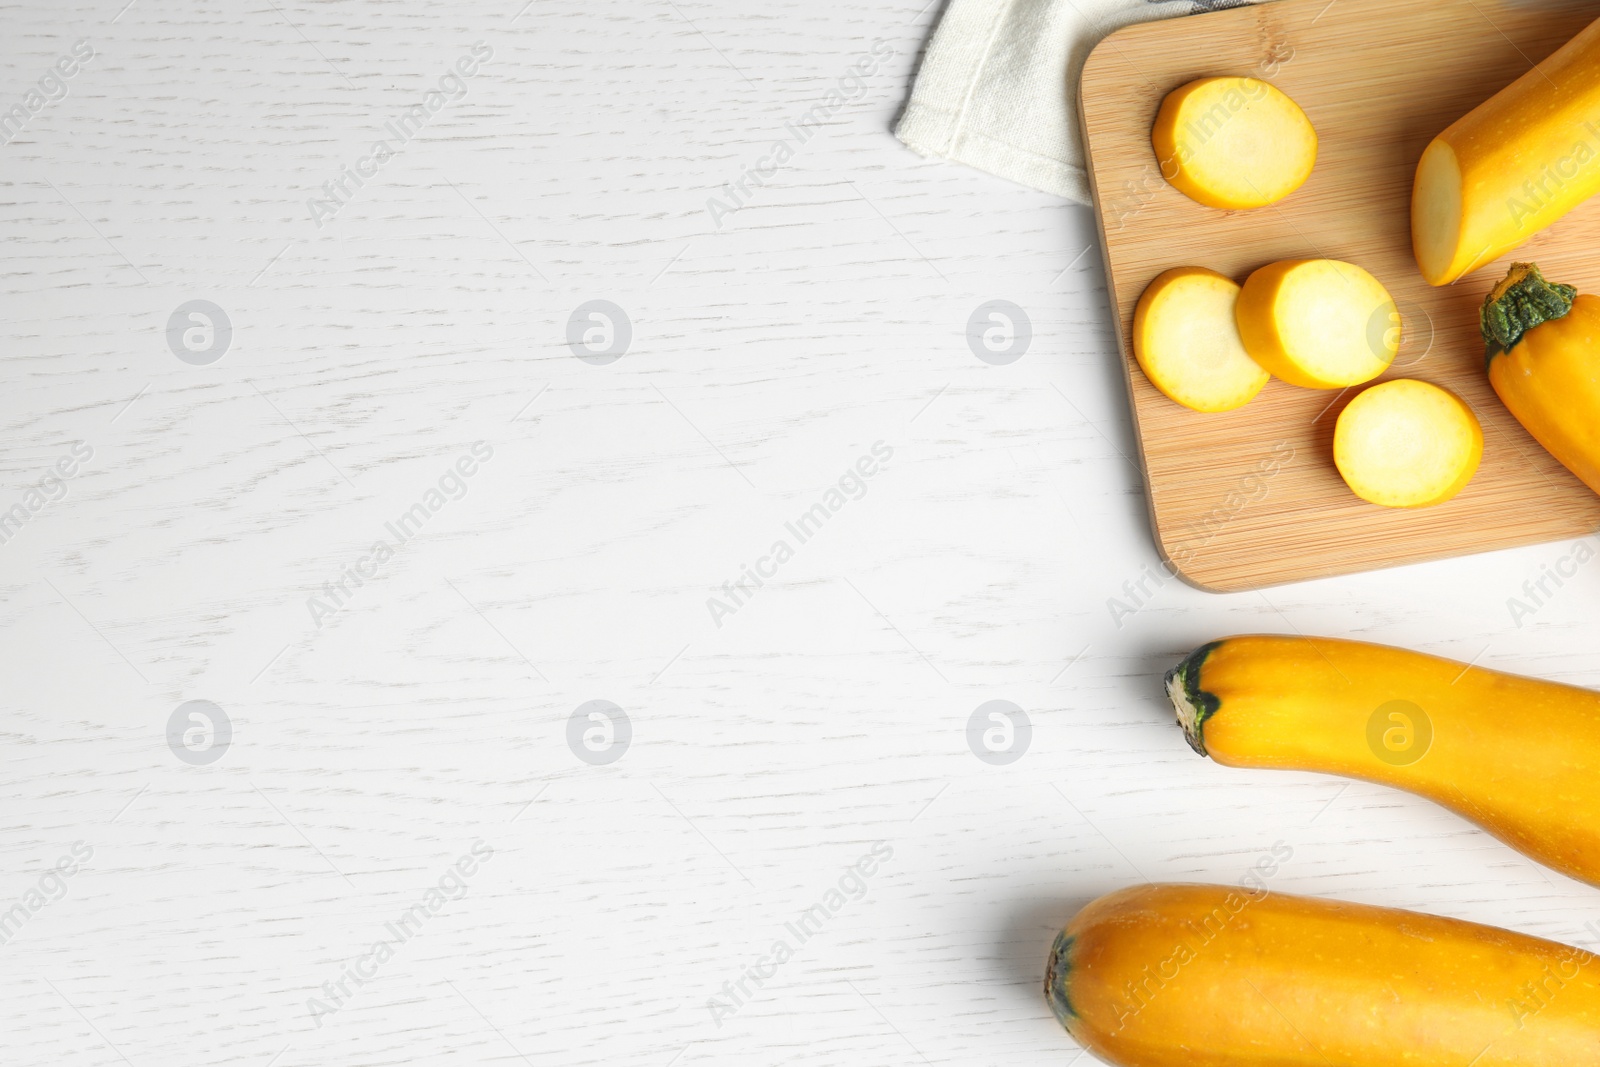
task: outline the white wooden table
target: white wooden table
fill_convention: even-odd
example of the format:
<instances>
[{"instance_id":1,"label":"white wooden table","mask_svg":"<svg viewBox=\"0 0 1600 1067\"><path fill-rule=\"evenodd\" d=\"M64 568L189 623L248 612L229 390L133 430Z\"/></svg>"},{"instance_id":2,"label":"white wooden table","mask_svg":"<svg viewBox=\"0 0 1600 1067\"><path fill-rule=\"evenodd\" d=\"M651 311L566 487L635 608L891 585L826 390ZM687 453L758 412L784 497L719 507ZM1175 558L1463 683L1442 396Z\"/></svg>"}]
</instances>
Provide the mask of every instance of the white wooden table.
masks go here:
<instances>
[{"instance_id":1,"label":"white wooden table","mask_svg":"<svg viewBox=\"0 0 1600 1067\"><path fill-rule=\"evenodd\" d=\"M1513 619L1507 601L1572 549L1558 545L1254 594L1221 597L1145 579L1156 567L1088 211L907 152L888 133L936 11L915 0L755 6L724 1L35 0L4 5L3 170L5 373L0 578L5 603L0 786L0 1063L70 1065L667 1064L1065 1064L1076 1054L1038 990L1051 932L1092 896L1140 879L1234 881L1277 842L1293 849L1273 888L1416 908L1578 940L1600 899L1414 797L1324 777L1227 771L1192 756L1169 718L1158 675L1194 644L1241 630L1360 636L1582 684L1600 684L1594 617L1600 566L1587 566L1531 617ZM1025 711L1027 748L1009 762L978 759L967 740L974 711L999 699ZM1032 340L987 363L968 344L968 318L996 299L1024 309Z\"/></svg>"}]
</instances>

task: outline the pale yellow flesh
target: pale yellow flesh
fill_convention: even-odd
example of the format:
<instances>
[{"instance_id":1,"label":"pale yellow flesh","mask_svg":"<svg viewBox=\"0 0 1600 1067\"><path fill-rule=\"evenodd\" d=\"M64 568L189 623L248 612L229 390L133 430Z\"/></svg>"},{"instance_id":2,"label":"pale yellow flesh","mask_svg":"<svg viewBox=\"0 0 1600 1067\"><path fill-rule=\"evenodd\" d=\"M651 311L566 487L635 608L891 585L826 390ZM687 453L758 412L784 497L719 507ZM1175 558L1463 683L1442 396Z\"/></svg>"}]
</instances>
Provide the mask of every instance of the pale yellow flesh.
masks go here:
<instances>
[{"instance_id":1,"label":"pale yellow flesh","mask_svg":"<svg viewBox=\"0 0 1600 1067\"><path fill-rule=\"evenodd\" d=\"M1267 82L1243 77L1217 77L1190 82L1166 96L1152 131L1152 143L1164 177L1184 194L1204 205L1222 209L1248 209L1276 203L1298 189L1310 176L1317 157L1318 137L1306 114L1289 97Z\"/></svg>"},{"instance_id":2,"label":"pale yellow flesh","mask_svg":"<svg viewBox=\"0 0 1600 1067\"><path fill-rule=\"evenodd\" d=\"M1484 440L1479 422L1468 407L1453 394L1429 383L1403 379L1386 382L1363 392L1340 414L1335 431L1334 450L1335 464L1351 490L1366 501L1388 507L1409 508L1433 506L1453 498L1468 484L1480 464Z\"/></svg>"},{"instance_id":3,"label":"pale yellow flesh","mask_svg":"<svg viewBox=\"0 0 1600 1067\"><path fill-rule=\"evenodd\" d=\"M1134 342L1135 357L1148 378L1162 393L1180 404L1200 412L1221 412L1240 408L1260 392L1270 375L1249 357L1237 330L1235 307L1240 288L1234 281L1205 268L1185 267L1167 271L1154 280L1142 296L1135 313Z\"/></svg>"},{"instance_id":4,"label":"pale yellow flesh","mask_svg":"<svg viewBox=\"0 0 1600 1067\"><path fill-rule=\"evenodd\" d=\"M1421 156L1413 189L1412 222L1414 252L1425 279L1433 285L1446 285L1496 259L1557 221L1600 190L1600 24L1598 20L1530 71L1440 133Z\"/></svg>"},{"instance_id":5,"label":"pale yellow flesh","mask_svg":"<svg viewBox=\"0 0 1600 1067\"><path fill-rule=\"evenodd\" d=\"M1413 191L1412 224L1414 253L1424 278L1434 285L1441 285L1454 280L1473 266L1474 257L1462 253L1460 246L1462 206L1462 186L1459 162L1453 149L1444 140L1435 140L1425 151L1419 164ZM1485 254L1493 249L1492 243L1481 250Z\"/></svg>"},{"instance_id":6,"label":"pale yellow flesh","mask_svg":"<svg viewBox=\"0 0 1600 1067\"><path fill-rule=\"evenodd\" d=\"M1240 333L1249 355L1271 374L1297 386L1309 388L1345 388L1372 380L1387 370L1398 350L1401 336L1393 327L1399 320L1398 308L1384 286L1372 274L1353 264L1332 260L1284 260L1259 269L1245 283L1236 309Z\"/></svg>"}]
</instances>

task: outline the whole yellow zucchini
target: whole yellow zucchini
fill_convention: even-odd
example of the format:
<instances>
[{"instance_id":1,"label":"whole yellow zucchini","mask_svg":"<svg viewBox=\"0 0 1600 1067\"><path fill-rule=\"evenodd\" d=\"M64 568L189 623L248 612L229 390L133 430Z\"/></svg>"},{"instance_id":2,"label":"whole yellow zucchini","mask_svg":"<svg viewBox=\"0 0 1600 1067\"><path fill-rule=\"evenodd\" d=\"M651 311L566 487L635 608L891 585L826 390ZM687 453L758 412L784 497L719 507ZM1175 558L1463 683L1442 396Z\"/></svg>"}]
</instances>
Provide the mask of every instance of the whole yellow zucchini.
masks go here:
<instances>
[{"instance_id":1,"label":"whole yellow zucchini","mask_svg":"<svg viewBox=\"0 0 1600 1067\"><path fill-rule=\"evenodd\" d=\"M1052 1009L1074 1039L1101 1059L1127 1067L1477 1067L1576 1067L1600 1062L1600 957L1566 946L1477 924L1402 911L1215 886L1148 885L1103 896L1083 909L1057 938L1048 963L1044 990Z\"/></svg>"},{"instance_id":2,"label":"whole yellow zucchini","mask_svg":"<svg viewBox=\"0 0 1600 1067\"><path fill-rule=\"evenodd\" d=\"M1238 636L1203 645L1166 675L1166 687L1191 747L1227 766L1318 771L1390 785L1433 799L1532 858L1573 877L1600 885L1600 692L1506 674L1401 649L1344 640L1273 636Z\"/></svg>"},{"instance_id":3,"label":"whole yellow zucchini","mask_svg":"<svg viewBox=\"0 0 1600 1067\"><path fill-rule=\"evenodd\" d=\"M1481 312L1481 325L1487 346L1489 378L1500 399L1530 434L1547 450L1592 489L1600 494L1600 297L1577 293L1574 287L1546 282L1536 265L1518 262L1487 298Z\"/></svg>"},{"instance_id":4,"label":"whole yellow zucchini","mask_svg":"<svg viewBox=\"0 0 1600 1067\"><path fill-rule=\"evenodd\" d=\"M1530 71L1446 129L1425 150L1419 162L1413 189L1412 224L1414 250L1422 274L1432 285L1446 285L1493 260L1547 228L1600 189L1600 23L1596 21Z\"/></svg>"}]
</instances>

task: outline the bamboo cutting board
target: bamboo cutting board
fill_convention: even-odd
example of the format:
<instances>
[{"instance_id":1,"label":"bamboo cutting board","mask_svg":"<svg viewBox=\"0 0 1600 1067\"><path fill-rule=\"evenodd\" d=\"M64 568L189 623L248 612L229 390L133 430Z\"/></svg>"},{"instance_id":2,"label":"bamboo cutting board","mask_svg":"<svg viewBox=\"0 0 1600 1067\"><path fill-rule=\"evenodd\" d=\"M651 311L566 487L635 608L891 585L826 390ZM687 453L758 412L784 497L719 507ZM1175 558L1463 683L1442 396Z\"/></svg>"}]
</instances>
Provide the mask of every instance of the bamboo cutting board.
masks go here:
<instances>
[{"instance_id":1,"label":"bamboo cutting board","mask_svg":"<svg viewBox=\"0 0 1600 1067\"><path fill-rule=\"evenodd\" d=\"M1219 591L1243 589L1584 535L1600 526L1600 500L1541 448L1503 408L1487 382L1476 310L1513 257L1537 260L1549 278L1600 293L1600 197L1507 257L1443 290L1425 284L1412 258L1409 231L1410 190L1416 161L1433 136L1543 59L1600 14L1600 3L1514 0L1279 0L1274 3L1128 27L1103 40L1087 59L1080 93L1092 185L1157 541L1171 569L1196 585ZM1137 299L1154 276L1173 266L1203 265L1242 281L1253 269L1278 259L1308 256L1348 260L1371 270L1392 292L1404 316L1402 349L1387 377L1418 377L1452 390L1472 406L1485 427L1485 455L1479 474L1461 495L1442 506L1415 511L1386 509L1360 501L1342 482L1331 459L1336 416L1361 389L1337 393L1300 389L1274 380L1245 408L1217 415L1189 412L1157 392L1131 355L1131 325ZM1318 165L1305 187L1275 206L1244 212L1215 211L1190 200L1162 181L1148 134L1164 94L1196 77L1227 74L1257 76L1281 88L1304 108L1321 137Z\"/></svg>"}]
</instances>

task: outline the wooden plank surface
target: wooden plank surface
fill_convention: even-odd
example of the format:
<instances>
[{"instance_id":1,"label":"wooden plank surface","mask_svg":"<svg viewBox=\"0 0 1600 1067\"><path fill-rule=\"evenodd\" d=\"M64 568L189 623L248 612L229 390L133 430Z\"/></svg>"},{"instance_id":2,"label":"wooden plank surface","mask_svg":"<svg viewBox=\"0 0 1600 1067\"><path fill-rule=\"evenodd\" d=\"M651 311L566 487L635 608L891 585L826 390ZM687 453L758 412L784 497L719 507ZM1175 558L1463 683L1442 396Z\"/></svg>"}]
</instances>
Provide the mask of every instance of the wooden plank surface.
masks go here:
<instances>
[{"instance_id":1,"label":"wooden plank surface","mask_svg":"<svg viewBox=\"0 0 1600 1067\"><path fill-rule=\"evenodd\" d=\"M1504 0L1444 0L1419 5L1370 0L1285 0L1275 3L1123 29L1100 43L1085 65L1082 101L1105 258L1120 323L1119 338L1147 475L1152 520L1164 558L1190 581L1215 590L1249 588L1580 535L1600 525L1600 500L1543 451L1498 402L1484 375L1476 309L1512 255L1445 289L1430 288L1419 274L1410 250L1409 201L1415 162L1432 136L1545 57L1600 13L1597 3L1521 3ZM1394 294L1406 324L1402 351L1385 378L1416 377L1453 390L1473 407L1485 427L1486 449L1480 473L1459 497L1435 509L1389 510L1360 501L1344 486L1332 462L1331 441L1338 413L1359 391L1305 391L1274 379L1252 404L1227 414L1196 414L1161 396L1139 369L1130 349L1133 310L1145 286L1166 268L1193 263L1239 279L1267 262L1308 255L1353 261L1373 272ZM1321 137L1318 164L1306 186L1277 205L1244 213L1201 207L1161 180L1148 132L1164 94L1195 77L1249 74L1272 82L1302 105ZM1550 277L1600 291L1600 201L1587 205L1513 254L1538 261Z\"/></svg>"}]
</instances>

